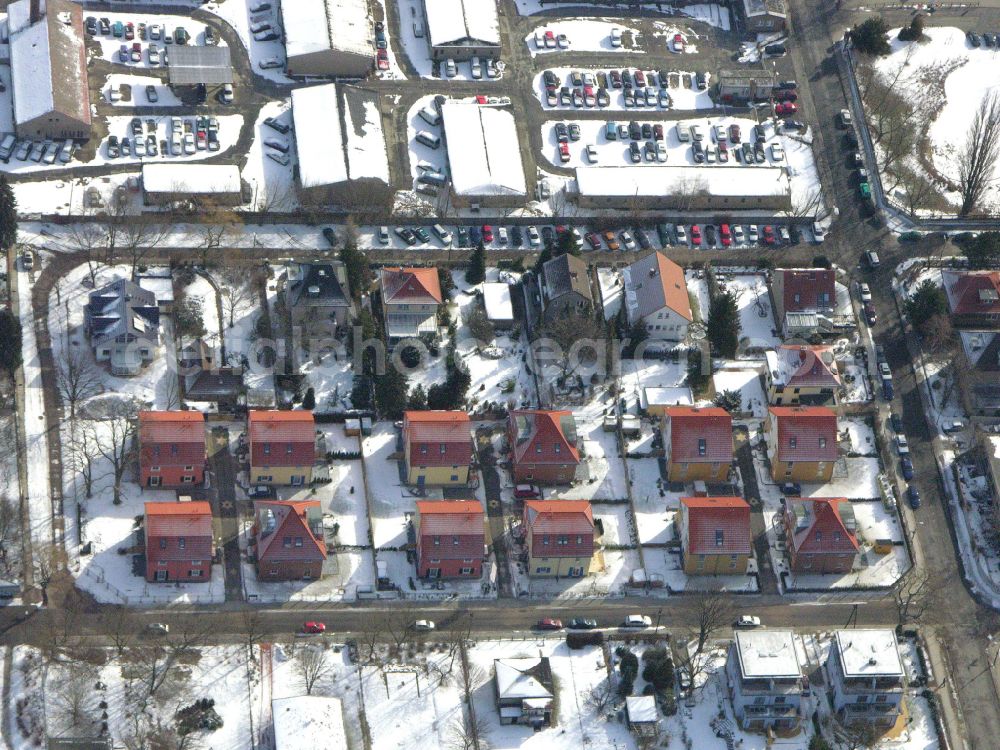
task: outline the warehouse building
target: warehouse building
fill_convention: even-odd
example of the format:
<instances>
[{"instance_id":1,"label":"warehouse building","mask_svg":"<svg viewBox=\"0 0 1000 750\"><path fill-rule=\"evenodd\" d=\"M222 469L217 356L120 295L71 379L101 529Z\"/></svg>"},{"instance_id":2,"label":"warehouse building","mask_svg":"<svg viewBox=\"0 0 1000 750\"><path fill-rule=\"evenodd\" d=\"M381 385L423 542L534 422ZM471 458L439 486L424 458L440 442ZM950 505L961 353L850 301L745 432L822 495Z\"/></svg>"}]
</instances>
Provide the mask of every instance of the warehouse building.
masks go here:
<instances>
[{"instance_id":1,"label":"warehouse building","mask_svg":"<svg viewBox=\"0 0 1000 750\"><path fill-rule=\"evenodd\" d=\"M235 206L242 202L242 183L239 168L234 165L179 164L164 163L160 164L145 164L142 168L142 184L145 205L164 205L182 202L202 202L223 206Z\"/></svg>"},{"instance_id":2,"label":"warehouse building","mask_svg":"<svg viewBox=\"0 0 1000 750\"><path fill-rule=\"evenodd\" d=\"M362 77L372 70L374 62L373 24L366 0L296 0L280 3L285 42L288 76Z\"/></svg>"},{"instance_id":3,"label":"warehouse building","mask_svg":"<svg viewBox=\"0 0 1000 750\"><path fill-rule=\"evenodd\" d=\"M495 0L424 0L425 15L427 23L427 35L432 60L443 60L447 58L458 60L468 60L474 57L499 59L501 51L498 14Z\"/></svg>"},{"instance_id":4,"label":"warehouse building","mask_svg":"<svg viewBox=\"0 0 1000 750\"><path fill-rule=\"evenodd\" d=\"M577 197L580 207L593 208L673 210L788 210L791 206L790 182L786 170L780 167L668 166L624 166L620 167L580 167L576 169Z\"/></svg>"},{"instance_id":5,"label":"warehouse building","mask_svg":"<svg viewBox=\"0 0 1000 750\"><path fill-rule=\"evenodd\" d=\"M81 5L67 0L18 0L8 5L9 52L11 69L14 125L17 136L30 138L85 139L90 138L91 116Z\"/></svg>"},{"instance_id":6,"label":"warehouse building","mask_svg":"<svg viewBox=\"0 0 1000 750\"><path fill-rule=\"evenodd\" d=\"M511 112L501 108L448 99L441 107L454 204L458 206L481 204L493 206L522 206L527 196L526 182L515 120Z\"/></svg>"},{"instance_id":7,"label":"warehouse building","mask_svg":"<svg viewBox=\"0 0 1000 750\"><path fill-rule=\"evenodd\" d=\"M291 94L295 141L298 155L297 184L302 202L372 205L386 199L390 192L390 175L378 93L353 86L333 84L324 85L294 89Z\"/></svg>"}]
</instances>

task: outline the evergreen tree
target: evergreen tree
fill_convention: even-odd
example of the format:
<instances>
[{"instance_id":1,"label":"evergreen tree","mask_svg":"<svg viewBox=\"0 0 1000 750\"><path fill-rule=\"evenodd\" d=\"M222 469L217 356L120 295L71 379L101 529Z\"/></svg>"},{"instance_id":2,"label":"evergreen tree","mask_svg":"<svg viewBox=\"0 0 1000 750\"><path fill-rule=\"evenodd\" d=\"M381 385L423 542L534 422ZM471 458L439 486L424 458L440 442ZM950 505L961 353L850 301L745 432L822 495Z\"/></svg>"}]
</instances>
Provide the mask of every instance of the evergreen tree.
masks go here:
<instances>
[{"instance_id":1,"label":"evergreen tree","mask_svg":"<svg viewBox=\"0 0 1000 750\"><path fill-rule=\"evenodd\" d=\"M466 271L465 276L465 281L469 284L477 284L481 283L485 280L486 264L486 256L484 244L481 240L477 245L470 257L469 266Z\"/></svg>"},{"instance_id":2,"label":"evergreen tree","mask_svg":"<svg viewBox=\"0 0 1000 750\"><path fill-rule=\"evenodd\" d=\"M314 410L316 402L315 397L315 391L313 387L309 387L305 394L302 401L302 408L305 410Z\"/></svg>"},{"instance_id":3,"label":"evergreen tree","mask_svg":"<svg viewBox=\"0 0 1000 750\"><path fill-rule=\"evenodd\" d=\"M546 242L545 245L539 255L535 265L535 272L541 274L544 264L553 257L553 252L551 244L552 243Z\"/></svg>"},{"instance_id":4,"label":"evergreen tree","mask_svg":"<svg viewBox=\"0 0 1000 750\"><path fill-rule=\"evenodd\" d=\"M726 291L715 295L711 300L707 325L707 337L710 343L713 354L720 357L730 359L735 358L737 351L741 326L736 297L732 292Z\"/></svg>"},{"instance_id":5,"label":"evergreen tree","mask_svg":"<svg viewBox=\"0 0 1000 750\"><path fill-rule=\"evenodd\" d=\"M920 328L934 316L947 314L948 308L946 296L943 289L928 278L920 284L905 304L905 311L911 322L916 328Z\"/></svg>"},{"instance_id":6,"label":"evergreen tree","mask_svg":"<svg viewBox=\"0 0 1000 750\"><path fill-rule=\"evenodd\" d=\"M344 264L348 283L352 297L358 299L368 288L370 276L370 271L367 257L363 251L359 249L353 237L349 235L339 254L340 261Z\"/></svg>"},{"instance_id":7,"label":"evergreen tree","mask_svg":"<svg viewBox=\"0 0 1000 750\"><path fill-rule=\"evenodd\" d=\"M0 175L0 247L9 248L16 244L18 227L17 208L16 198L8 182L6 175Z\"/></svg>"},{"instance_id":8,"label":"evergreen tree","mask_svg":"<svg viewBox=\"0 0 1000 750\"><path fill-rule=\"evenodd\" d=\"M380 415L388 419L397 420L401 418L406 408L408 387L406 376L395 369L391 364L387 364L385 373L375 376L374 383L375 402Z\"/></svg>"},{"instance_id":9,"label":"evergreen tree","mask_svg":"<svg viewBox=\"0 0 1000 750\"><path fill-rule=\"evenodd\" d=\"M963 243L964 253L969 262L970 268L980 270L1000 265L1000 232L991 231L981 233L976 237Z\"/></svg>"},{"instance_id":10,"label":"evergreen tree","mask_svg":"<svg viewBox=\"0 0 1000 750\"><path fill-rule=\"evenodd\" d=\"M574 255L580 255L581 251L580 245L574 233L567 228L557 235L556 245L554 255L557 256L565 254Z\"/></svg>"},{"instance_id":11,"label":"evergreen tree","mask_svg":"<svg viewBox=\"0 0 1000 750\"><path fill-rule=\"evenodd\" d=\"M420 411L428 409L428 401L427 396L422 384L418 384L409 392L408 405L408 409Z\"/></svg>"},{"instance_id":12,"label":"evergreen tree","mask_svg":"<svg viewBox=\"0 0 1000 750\"><path fill-rule=\"evenodd\" d=\"M891 48L887 39L888 27L884 19L878 15L870 17L860 24L854 26L850 33L850 37L855 49L865 54L873 56L884 56L889 54Z\"/></svg>"},{"instance_id":13,"label":"evergreen tree","mask_svg":"<svg viewBox=\"0 0 1000 750\"><path fill-rule=\"evenodd\" d=\"M355 377L352 388L350 398L352 405L355 409L367 410L372 408L372 381L367 375L362 374Z\"/></svg>"},{"instance_id":14,"label":"evergreen tree","mask_svg":"<svg viewBox=\"0 0 1000 750\"><path fill-rule=\"evenodd\" d=\"M2 309L0 313L0 366L12 375L22 361L22 330L20 322L8 309Z\"/></svg>"},{"instance_id":15,"label":"evergreen tree","mask_svg":"<svg viewBox=\"0 0 1000 750\"><path fill-rule=\"evenodd\" d=\"M913 18L909 26L901 28L898 34L899 41L919 41L923 36L924 25L925 19L923 14L917 13Z\"/></svg>"}]
</instances>

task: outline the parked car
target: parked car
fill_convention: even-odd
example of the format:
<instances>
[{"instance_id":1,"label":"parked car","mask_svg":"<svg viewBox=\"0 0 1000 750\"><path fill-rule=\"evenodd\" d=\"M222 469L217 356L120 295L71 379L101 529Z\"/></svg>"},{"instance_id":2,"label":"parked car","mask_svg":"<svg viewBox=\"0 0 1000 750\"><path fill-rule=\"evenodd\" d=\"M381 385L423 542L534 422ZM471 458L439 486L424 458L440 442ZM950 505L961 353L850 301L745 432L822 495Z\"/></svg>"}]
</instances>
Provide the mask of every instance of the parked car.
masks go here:
<instances>
[{"instance_id":1,"label":"parked car","mask_svg":"<svg viewBox=\"0 0 1000 750\"><path fill-rule=\"evenodd\" d=\"M761 619L759 617L750 615L742 615L734 622L734 627L741 628L753 628L760 627L761 623Z\"/></svg>"},{"instance_id":2,"label":"parked car","mask_svg":"<svg viewBox=\"0 0 1000 750\"><path fill-rule=\"evenodd\" d=\"M219 93L218 98L221 104L232 104L234 97L234 92L232 84L223 84L223 86Z\"/></svg>"},{"instance_id":3,"label":"parked car","mask_svg":"<svg viewBox=\"0 0 1000 750\"><path fill-rule=\"evenodd\" d=\"M864 303L863 307L863 311L867 324L873 327L877 322L877 316L873 306L871 303Z\"/></svg>"},{"instance_id":4,"label":"parked car","mask_svg":"<svg viewBox=\"0 0 1000 750\"><path fill-rule=\"evenodd\" d=\"M679 33L675 33L673 37L672 42L673 52L680 53L684 52L685 47L685 43L683 35Z\"/></svg>"},{"instance_id":5,"label":"parked car","mask_svg":"<svg viewBox=\"0 0 1000 750\"><path fill-rule=\"evenodd\" d=\"M429 620L421 619L415 621L412 626L413 630L420 632L429 632L434 630L436 626L434 622Z\"/></svg>"},{"instance_id":6,"label":"parked car","mask_svg":"<svg viewBox=\"0 0 1000 750\"><path fill-rule=\"evenodd\" d=\"M649 616L638 614L633 614L626 616L621 627L632 629L640 629L652 627L652 621Z\"/></svg>"},{"instance_id":7,"label":"parked car","mask_svg":"<svg viewBox=\"0 0 1000 750\"><path fill-rule=\"evenodd\" d=\"M691 226L690 236L691 234L691 241L692 245L696 246L700 246L702 243L702 239L701 230L699 225L695 224Z\"/></svg>"},{"instance_id":8,"label":"parked car","mask_svg":"<svg viewBox=\"0 0 1000 750\"><path fill-rule=\"evenodd\" d=\"M796 497L801 496L801 484L794 482L786 482L781 485L781 493L786 496Z\"/></svg>"},{"instance_id":9,"label":"parked car","mask_svg":"<svg viewBox=\"0 0 1000 750\"><path fill-rule=\"evenodd\" d=\"M780 102L775 104L774 109L775 114L780 116L791 115L795 114L797 111L797 104L790 102Z\"/></svg>"},{"instance_id":10,"label":"parked car","mask_svg":"<svg viewBox=\"0 0 1000 750\"><path fill-rule=\"evenodd\" d=\"M282 134L286 134L292 129L289 125L281 122L274 117L267 117L263 122L263 124Z\"/></svg>"},{"instance_id":11,"label":"parked car","mask_svg":"<svg viewBox=\"0 0 1000 750\"><path fill-rule=\"evenodd\" d=\"M607 248L612 251L618 251L621 247L615 232L607 229L602 235Z\"/></svg>"},{"instance_id":12,"label":"parked car","mask_svg":"<svg viewBox=\"0 0 1000 750\"><path fill-rule=\"evenodd\" d=\"M321 634L326 631L326 627L323 622L315 621L308 621L303 624L302 629L302 634Z\"/></svg>"},{"instance_id":13,"label":"parked car","mask_svg":"<svg viewBox=\"0 0 1000 750\"><path fill-rule=\"evenodd\" d=\"M902 433L904 428L903 427L902 419L898 413L894 412L890 414L890 424L894 432L898 433Z\"/></svg>"},{"instance_id":14,"label":"parked car","mask_svg":"<svg viewBox=\"0 0 1000 750\"><path fill-rule=\"evenodd\" d=\"M901 457L900 464L901 474L906 481L912 480L914 476L914 470L912 462L908 457Z\"/></svg>"},{"instance_id":15,"label":"parked car","mask_svg":"<svg viewBox=\"0 0 1000 750\"><path fill-rule=\"evenodd\" d=\"M585 618L574 618L567 623L566 628L574 630L589 630L596 629L599 625L595 619Z\"/></svg>"},{"instance_id":16,"label":"parked car","mask_svg":"<svg viewBox=\"0 0 1000 750\"><path fill-rule=\"evenodd\" d=\"M904 434L897 434L896 441L897 453L901 456L908 455L910 451L907 438Z\"/></svg>"},{"instance_id":17,"label":"parked car","mask_svg":"<svg viewBox=\"0 0 1000 750\"><path fill-rule=\"evenodd\" d=\"M551 618L545 618L540 620L536 624L536 629L546 631L560 630L564 627L560 620Z\"/></svg>"},{"instance_id":18,"label":"parked car","mask_svg":"<svg viewBox=\"0 0 1000 750\"><path fill-rule=\"evenodd\" d=\"M919 490L916 486L911 484L907 489L907 499L910 506L914 511L919 508L921 504L921 498Z\"/></svg>"}]
</instances>

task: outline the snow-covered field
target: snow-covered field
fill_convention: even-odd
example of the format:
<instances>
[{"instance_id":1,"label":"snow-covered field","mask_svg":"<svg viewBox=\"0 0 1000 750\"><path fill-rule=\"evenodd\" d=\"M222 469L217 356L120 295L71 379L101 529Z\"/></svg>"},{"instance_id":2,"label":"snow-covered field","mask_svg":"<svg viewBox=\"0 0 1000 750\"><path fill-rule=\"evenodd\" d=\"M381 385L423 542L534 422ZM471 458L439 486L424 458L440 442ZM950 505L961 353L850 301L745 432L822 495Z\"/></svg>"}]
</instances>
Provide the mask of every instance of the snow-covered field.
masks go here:
<instances>
[{"instance_id":1,"label":"snow-covered field","mask_svg":"<svg viewBox=\"0 0 1000 750\"><path fill-rule=\"evenodd\" d=\"M686 87L681 83L684 76L695 77L694 71L670 71L668 90L673 104L669 110L699 110L712 109L715 105L710 96L708 90L700 90L692 83L690 87ZM660 106L625 107L623 89L617 88L608 88L610 102L607 107L600 108L590 107L589 111L622 112L636 111L643 114L659 111L669 111ZM572 105L563 105L557 102L553 107L547 103L543 72L539 72L535 77L533 87L543 108L547 110L566 110L573 109ZM550 69L557 75L564 85L569 86L568 79L572 72L590 72L596 75L600 71L595 69L560 67L554 67Z\"/></svg>"},{"instance_id":2,"label":"snow-covered field","mask_svg":"<svg viewBox=\"0 0 1000 750\"><path fill-rule=\"evenodd\" d=\"M994 48L972 46L961 29L950 27L929 27L924 29L928 42L899 42L897 28L888 32L893 52L888 56L874 59L871 63L882 80L912 103L918 120L924 125L918 137L917 151L922 149L926 132L926 146L935 174L928 174L922 160L913 157L903 160L905 165L930 179L940 195L954 208L961 204L961 195L951 187L958 184L959 155L964 148L968 129L981 103L987 95L1000 89L995 72L1000 53ZM982 204L986 211L995 214L1000 210L1000 179L996 179L1000 167L994 165L994 179L989 182ZM883 178L884 184L891 185L896 181L891 176Z\"/></svg>"},{"instance_id":3,"label":"snow-covered field","mask_svg":"<svg viewBox=\"0 0 1000 750\"><path fill-rule=\"evenodd\" d=\"M568 18L555 20L537 28L525 38L525 42L532 56L563 51L557 47L545 46L544 41L545 32L550 32L556 37L565 34L569 43L568 51L573 52L585 51L639 53L646 52L634 41L639 31L621 24L617 19L607 18L602 19ZM611 28L616 28L625 34L630 35L630 43L627 47L624 42L618 47L611 45ZM540 35L543 43L537 44Z\"/></svg>"}]
</instances>

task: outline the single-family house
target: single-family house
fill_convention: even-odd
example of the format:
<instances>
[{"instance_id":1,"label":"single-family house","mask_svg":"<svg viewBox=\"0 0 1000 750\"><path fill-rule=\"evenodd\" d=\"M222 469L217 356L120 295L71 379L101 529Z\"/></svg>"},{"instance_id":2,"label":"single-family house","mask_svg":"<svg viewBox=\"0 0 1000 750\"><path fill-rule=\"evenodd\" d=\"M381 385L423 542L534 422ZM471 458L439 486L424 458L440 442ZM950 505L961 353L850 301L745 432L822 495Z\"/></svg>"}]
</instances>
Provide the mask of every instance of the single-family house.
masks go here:
<instances>
[{"instance_id":1,"label":"single-family house","mask_svg":"<svg viewBox=\"0 0 1000 750\"><path fill-rule=\"evenodd\" d=\"M109 284L90 293L84 311L84 325L97 362L108 362L112 374L123 376L135 375L154 360L160 344L159 327L160 313L155 294L126 279L118 278Z\"/></svg>"},{"instance_id":2,"label":"single-family house","mask_svg":"<svg viewBox=\"0 0 1000 750\"><path fill-rule=\"evenodd\" d=\"M444 301L436 268L395 268L382 268L380 275L381 296L387 336L391 344L407 338L436 338L438 334L437 310Z\"/></svg>"},{"instance_id":3,"label":"single-family house","mask_svg":"<svg viewBox=\"0 0 1000 750\"><path fill-rule=\"evenodd\" d=\"M832 346L791 345L787 343L765 353L765 382L769 403L773 405L835 405L841 384L841 379Z\"/></svg>"},{"instance_id":4,"label":"single-family house","mask_svg":"<svg viewBox=\"0 0 1000 750\"><path fill-rule=\"evenodd\" d=\"M592 509L589 501L577 500L530 500L525 502L523 521L528 555L528 575L534 577L581 577L589 574L595 549L594 538L595 534Z\"/></svg>"},{"instance_id":5,"label":"single-family house","mask_svg":"<svg viewBox=\"0 0 1000 750\"><path fill-rule=\"evenodd\" d=\"M857 525L852 504L844 498L814 498L786 497L783 521L791 569L796 573L807 574L847 574L853 569L859 550L857 535Z\"/></svg>"},{"instance_id":6,"label":"single-family house","mask_svg":"<svg viewBox=\"0 0 1000 750\"><path fill-rule=\"evenodd\" d=\"M521 724L538 729L551 724L554 701L554 685L548 657L523 657L519 658L495 659L494 664L497 707L501 725Z\"/></svg>"},{"instance_id":7,"label":"single-family house","mask_svg":"<svg viewBox=\"0 0 1000 750\"><path fill-rule=\"evenodd\" d=\"M322 514L319 500L296 501L262 500L254 502L254 515L253 538L258 579L262 581L311 580L320 579L327 552L324 538Z\"/></svg>"},{"instance_id":8,"label":"single-family house","mask_svg":"<svg viewBox=\"0 0 1000 750\"><path fill-rule=\"evenodd\" d=\"M508 435L514 479L517 483L569 484L574 480L581 458L575 420L570 411L533 410L512 410L508 419Z\"/></svg>"},{"instance_id":9,"label":"single-family house","mask_svg":"<svg viewBox=\"0 0 1000 750\"><path fill-rule=\"evenodd\" d=\"M682 341L686 338L688 327L693 318L683 269L660 252L655 252L625 267L623 272L624 302L629 324L633 326L640 325L645 329L650 340Z\"/></svg>"},{"instance_id":10,"label":"single-family house","mask_svg":"<svg viewBox=\"0 0 1000 750\"><path fill-rule=\"evenodd\" d=\"M750 506L742 497L685 497L680 499L680 532L683 569L689 575L736 575L745 573L752 553L752 535L750 523Z\"/></svg>"},{"instance_id":11,"label":"single-family house","mask_svg":"<svg viewBox=\"0 0 1000 750\"><path fill-rule=\"evenodd\" d=\"M483 507L478 500L423 500L416 502L417 573L420 578L475 579L481 577L485 548L485 531Z\"/></svg>"},{"instance_id":12,"label":"single-family house","mask_svg":"<svg viewBox=\"0 0 1000 750\"><path fill-rule=\"evenodd\" d=\"M847 725L871 725L883 731L893 727L902 714L902 703L906 681L895 632L889 628L881 629L836 630L825 667L833 699L834 709L841 723Z\"/></svg>"},{"instance_id":13,"label":"single-family house","mask_svg":"<svg viewBox=\"0 0 1000 750\"><path fill-rule=\"evenodd\" d=\"M175 502L146 502L144 528L146 552L146 580L152 582L200 582L210 580L214 548L212 512L209 502L188 500Z\"/></svg>"},{"instance_id":14,"label":"single-family house","mask_svg":"<svg viewBox=\"0 0 1000 750\"><path fill-rule=\"evenodd\" d=\"M960 372L964 373L964 386L959 389L967 413L989 416L995 416L1000 409L1000 330L966 330L958 331L961 344L958 366Z\"/></svg>"},{"instance_id":15,"label":"single-family house","mask_svg":"<svg viewBox=\"0 0 1000 750\"><path fill-rule=\"evenodd\" d=\"M473 450L471 421L467 413L459 411L432 410L428 411L410 411L404 412L403 429L404 459L408 484L439 486L451 486L464 485L468 483Z\"/></svg>"},{"instance_id":16,"label":"single-family house","mask_svg":"<svg viewBox=\"0 0 1000 750\"><path fill-rule=\"evenodd\" d=\"M250 410L248 418L249 469L248 473L250 484L257 484L302 486L310 484L316 457L316 437L314 417L310 411Z\"/></svg>"},{"instance_id":17,"label":"single-family house","mask_svg":"<svg viewBox=\"0 0 1000 750\"><path fill-rule=\"evenodd\" d=\"M292 324L299 327L305 337L322 336L332 336L349 323L353 308L344 264L338 261L328 263L308 263L294 264L290 267L287 285L285 289L286 305L291 314Z\"/></svg>"},{"instance_id":18,"label":"single-family house","mask_svg":"<svg viewBox=\"0 0 1000 750\"><path fill-rule=\"evenodd\" d=\"M540 280L542 287L541 299L544 319L548 322L564 316L574 314L591 315L594 305L587 263L575 255L563 254L546 262L543 266Z\"/></svg>"},{"instance_id":19,"label":"single-family house","mask_svg":"<svg viewBox=\"0 0 1000 750\"><path fill-rule=\"evenodd\" d=\"M723 482L727 479L733 458L732 417L727 411L719 407L697 407L677 406L666 408L663 423L664 444L667 456L668 479L673 482L690 482L694 481Z\"/></svg>"},{"instance_id":20,"label":"single-family house","mask_svg":"<svg viewBox=\"0 0 1000 750\"><path fill-rule=\"evenodd\" d=\"M205 419L199 411L140 411L138 416L139 480L140 487L171 488L188 487L203 484L206 458Z\"/></svg>"},{"instance_id":21,"label":"single-family house","mask_svg":"<svg viewBox=\"0 0 1000 750\"><path fill-rule=\"evenodd\" d=\"M771 477L778 482L802 482L821 483L830 481L835 463L839 456L837 418L836 413L827 407L817 406L771 406L764 427L764 433L767 455L771 465Z\"/></svg>"},{"instance_id":22,"label":"single-family house","mask_svg":"<svg viewBox=\"0 0 1000 750\"><path fill-rule=\"evenodd\" d=\"M980 328L993 329L1000 328L1000 271L942 271L942 280L954 326L961 328Z\"/></svg>"},{"instance_id":23,"label":"single-family house","mask_svg":"<svg viewBox=\"0 0 1000 750\"><path fill-rule=\"evenodd\" d=\"M781 328L785 338L796 337L807 338L821 332L820 320L832 316L835 312L837 300L836 289L836 270L819 268L775 269L771 278L771 292L775 310L775 320Z\"/></svg>"},{"instance_id":24,"label":"single-family house","mask_svg":"<svg viewBox=\"0 0 1000 750\"><path fill-rule=\"evenodd\" d=\"M745 730L792 729L797 726L801 715L801 701L804 688L802 675L792 632L787 630L761 629L735 632L727 657L726 670L727 688L735 716Z\"/></svg>"}]
</instances>

